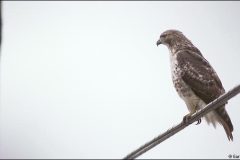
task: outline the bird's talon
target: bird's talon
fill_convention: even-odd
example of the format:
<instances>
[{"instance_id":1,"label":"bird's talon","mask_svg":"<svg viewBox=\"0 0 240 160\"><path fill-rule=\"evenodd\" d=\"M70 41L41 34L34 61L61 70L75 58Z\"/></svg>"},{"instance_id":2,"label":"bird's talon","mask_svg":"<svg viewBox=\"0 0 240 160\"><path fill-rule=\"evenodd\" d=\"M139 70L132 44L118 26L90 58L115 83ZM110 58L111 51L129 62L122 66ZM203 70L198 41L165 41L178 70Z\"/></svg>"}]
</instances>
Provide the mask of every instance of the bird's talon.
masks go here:
<instances>
[{"instance_id":1,"label":"bird's talon","mask_svg":"<svg viewBox=\"0 0 240 160\"><path fill-rule=\"evenodd\" d=\"M190 120L191 116L192 115L188 114L184 116L183 119L184 124L185 123L189 123L189 118Z\"/></svg>"},{"instance_id":2,"label":"bird's talon","mask_svg":"<svg viewBox=\"0 0 240 160\"><path fill-rule=\"evenodd\" d=\"M194 125L199 125L201 123L201 119L202 118L198 119L196 124Z\"/></svg>"}]
</instances>

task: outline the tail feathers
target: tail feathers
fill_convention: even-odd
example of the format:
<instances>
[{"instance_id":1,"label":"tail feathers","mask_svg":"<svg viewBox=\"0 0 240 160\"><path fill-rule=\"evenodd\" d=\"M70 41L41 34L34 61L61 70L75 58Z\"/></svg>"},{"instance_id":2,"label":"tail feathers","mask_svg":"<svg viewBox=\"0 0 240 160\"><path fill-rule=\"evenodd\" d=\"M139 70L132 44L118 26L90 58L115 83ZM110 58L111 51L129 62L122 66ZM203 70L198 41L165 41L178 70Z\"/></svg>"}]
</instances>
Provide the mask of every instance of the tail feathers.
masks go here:
<instances>
[{"instance_id":1,"label":"tail feathers","mask_svg":"<svg viewBox=\"0 0 240 160\"><path fill-rule=\"evenodd\" d=\"M220 123L223 127L226 133L227 137L229 141L233 141L233 136L232 134L233 130L233 126L230 118L226 110L225 111L225 106L222 106L215 110L210 112L209 113L205 115L205 118L208 124L211 123L213 124L214 128L216 128L216 123Z\"/></svg>"},{"instance_id":2,"label":"tail feathers","mask_svg":"<svg viewBox=\"0 0 240 160\"><path fill-rule=\"evenodd\" d=\"M205 118L208 124L209 124L211 123L215 129L216 127L217 120L215 115L217 114L213 111L212 111L210 112L209 113L205 115Z\"/></svg>"},{"instance_id":3,"label":"tail feathers","mask_svg":"<svg viewBox=\"0 0 240 160\"><path fill-rule=\"evenodd\" d=\"M232 132L230 129L228 125L225 121L221 121L221 125L222 124L227 135L227 137L229 141L233 141L233 137Z\"/></svg>"},{"instance_id":4,"label":"tail feathers","mask_svg":"<svg viewBox=\"0 0 240 160\"><path fill-rule=\"evenodd\" d=\"M230 118L226 110L225 111L225 106L221 107L219 107L219 108L215 110L218 116L219 123L222 125L227 135L229 142L230 140L233 141L233 136L232 134L233 130L233 126Z\"/></svg>"}]
</instances>

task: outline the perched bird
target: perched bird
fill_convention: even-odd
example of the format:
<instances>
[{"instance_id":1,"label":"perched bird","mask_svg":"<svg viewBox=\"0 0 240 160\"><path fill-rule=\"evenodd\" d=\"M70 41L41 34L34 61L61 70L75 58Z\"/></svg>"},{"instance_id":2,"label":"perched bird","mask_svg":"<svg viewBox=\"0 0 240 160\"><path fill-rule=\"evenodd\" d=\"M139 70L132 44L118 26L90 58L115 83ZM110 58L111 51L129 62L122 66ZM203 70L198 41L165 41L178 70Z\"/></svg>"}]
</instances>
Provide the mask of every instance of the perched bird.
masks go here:
<instances>
[{"instance_id":1,"label":"perched bird","mask_svg":"<svg viewBox=\"0 0 240 160\"><path fill-rule=\"evenodd\" d=\"M177 30L167 30L161 34L159 39L157 42L157 46L161 44L165 45L168 47L170 54L171 69L172 75L172 80L175 88L180 97L184 100L190 113L183 117L183 121L185 122L197 111L205 107L206 105L225 93L223 86L218 76L210 64L203 56L199 49L195 47L189 39L181 32ZM225 105L224 105L210 112L204 116L208 124L212 123L215 129L217 123L222 125L227 135L229 141L234 139L232 135L233 130L233 126L229 116L225 109ZM202 119L198 120L198 124L202 121L200 120Z\"/></svg>"}]
</instances>

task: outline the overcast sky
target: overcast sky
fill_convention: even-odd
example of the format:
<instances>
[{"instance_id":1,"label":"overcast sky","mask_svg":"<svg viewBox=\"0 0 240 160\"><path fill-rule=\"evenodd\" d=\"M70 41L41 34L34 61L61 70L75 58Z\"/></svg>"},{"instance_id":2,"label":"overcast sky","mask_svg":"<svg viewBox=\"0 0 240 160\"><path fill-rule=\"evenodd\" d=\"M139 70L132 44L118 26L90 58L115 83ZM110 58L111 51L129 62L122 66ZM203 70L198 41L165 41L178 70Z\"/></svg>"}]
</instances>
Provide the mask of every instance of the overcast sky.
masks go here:
<instances>
[{"instance_id":1,"label":"overcast sky","mask_svg":"<svg viewBox=\"0 0 240 160\"><path fill-rule=\"evenodd\" d=\"M177 29L183 32L201 51L217 72L226 90L230 89L240 83L239 63L240 55L240 24L239 20L240 10L240 2L97 2L65 1L53 2L41 1L31 2L3 1L3 40L1 56L1 89L0 124L0 158L122 158L130 152L159 134L180 122L188 112L184 102L179 98L172 84L168 49L164 46L156 47L156 42L162 32L168 29ZM230 100L226 108L234 126L234 142L228 141L223 129L220 125L215 129L204 121L199 125L191 125L140 157L138 158L228 158L229 154L240 155L240 95Z\"/></svg>"}]
</instances>

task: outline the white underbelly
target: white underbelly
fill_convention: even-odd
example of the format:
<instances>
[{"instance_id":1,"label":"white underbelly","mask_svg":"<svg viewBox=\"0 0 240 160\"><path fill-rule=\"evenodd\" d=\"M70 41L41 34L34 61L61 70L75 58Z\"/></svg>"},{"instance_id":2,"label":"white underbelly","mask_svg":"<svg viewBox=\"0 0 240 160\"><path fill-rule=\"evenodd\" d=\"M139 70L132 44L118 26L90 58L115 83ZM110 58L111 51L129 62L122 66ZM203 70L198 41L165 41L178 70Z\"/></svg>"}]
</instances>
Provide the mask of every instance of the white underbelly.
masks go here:
<instances>
[{"instance_id":1,"label":"white underbelly","mask_svg":"<svg viewBox=\"0 0 240 160\"><path fill-rule=\"evenodd\" d=\"M182 72L178 66L177 60L176 58L176 54L174 54L174 55L170 57L171 63L172 80L175 88L179 96L183 99L186 104L188 108L189 112L192 112L205 106L205 103L197 96L195 94L192 90L183 80L181 76Z\"/></svg>"}]
</instances>

